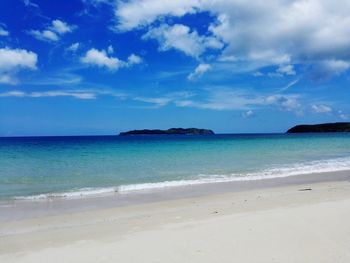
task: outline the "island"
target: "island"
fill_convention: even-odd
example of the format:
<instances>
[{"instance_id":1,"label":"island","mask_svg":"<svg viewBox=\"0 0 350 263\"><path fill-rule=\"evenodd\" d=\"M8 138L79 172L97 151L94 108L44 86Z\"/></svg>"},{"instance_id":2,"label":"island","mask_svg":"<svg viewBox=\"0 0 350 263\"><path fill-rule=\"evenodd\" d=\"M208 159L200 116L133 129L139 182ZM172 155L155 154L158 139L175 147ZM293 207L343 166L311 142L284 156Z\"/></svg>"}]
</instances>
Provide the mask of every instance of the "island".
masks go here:
<instances>
[{"instance_id":1,"label":"island","mask_svg":"<svg viewBox=\"0 0 350 263\"><path fill-rule=\"evenodd\" d=\"M211 135L216 134L211 130L207 129L189 128L169 128L171 129L163 130L157 129L151 130L147 129L141 130L133 130L125 132L122 132L118 135L122 136L137 135Z\"/></svg>"},{"instance_id":2,"label":"island","mask_svg":"<svg viewBox=\"0 0 350 263\"><path fill-rule=\"evenodd\" d=\"M310 125L299 125L295 126L287 131L287 133L308 133L337 132L350 132L350 122L338 122L336 123L329 123Z\"/></svg>"}]
</instances>

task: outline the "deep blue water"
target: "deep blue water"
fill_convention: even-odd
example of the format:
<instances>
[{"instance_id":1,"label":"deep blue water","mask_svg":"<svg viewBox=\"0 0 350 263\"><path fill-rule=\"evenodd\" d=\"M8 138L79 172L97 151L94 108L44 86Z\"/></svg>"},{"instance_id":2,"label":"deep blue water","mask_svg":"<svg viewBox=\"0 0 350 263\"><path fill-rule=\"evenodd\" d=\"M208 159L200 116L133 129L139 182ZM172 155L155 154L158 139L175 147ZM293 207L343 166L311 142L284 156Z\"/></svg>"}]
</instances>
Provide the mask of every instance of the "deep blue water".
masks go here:
<instances>
[{"instance_id":1,"label":"deep blue water","mask_svg":"<svg viewBox=\"0 0 350 263\"><path fill-rule=\"evenodd\" d=\"M43 194L59 195L63 193L74 194L84 194L116 190L120 191L188 184L204 183L216 181L249 180L316 172L343 170L350 169L350 133L337 133L335 134L258 134L236 135L180 136L140 136L130 137L108 136L50 137L0 138L0 198L9 198L21 196L31 196Z\"/></svg>"}]
</instances>

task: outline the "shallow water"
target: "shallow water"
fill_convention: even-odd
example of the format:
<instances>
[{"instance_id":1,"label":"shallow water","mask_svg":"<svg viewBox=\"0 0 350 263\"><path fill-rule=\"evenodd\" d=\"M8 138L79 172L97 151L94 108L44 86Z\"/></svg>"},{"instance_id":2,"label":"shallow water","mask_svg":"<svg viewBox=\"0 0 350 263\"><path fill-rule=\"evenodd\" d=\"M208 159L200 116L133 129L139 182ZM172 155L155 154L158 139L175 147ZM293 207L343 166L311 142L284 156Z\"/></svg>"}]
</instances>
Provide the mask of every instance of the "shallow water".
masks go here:
<instances>
[{"instance_id":1,"label":"shallow water","mask_svg":"<svg viewBox=\"0 0 350 263\"><path fill-rule=\"evenodd\" d=\"M45 198L49 196L77 196L116 191L131 191L141 189L167 187L181 185L242 180L253 180L318 172L340 171L350 169L350 134L345 133L337 134L273 134L194 136L146 136L128 137L106 136L61 137L0 138L0 198L5 199L16 197L33 198Z\"/></svg>"}]
</instances>

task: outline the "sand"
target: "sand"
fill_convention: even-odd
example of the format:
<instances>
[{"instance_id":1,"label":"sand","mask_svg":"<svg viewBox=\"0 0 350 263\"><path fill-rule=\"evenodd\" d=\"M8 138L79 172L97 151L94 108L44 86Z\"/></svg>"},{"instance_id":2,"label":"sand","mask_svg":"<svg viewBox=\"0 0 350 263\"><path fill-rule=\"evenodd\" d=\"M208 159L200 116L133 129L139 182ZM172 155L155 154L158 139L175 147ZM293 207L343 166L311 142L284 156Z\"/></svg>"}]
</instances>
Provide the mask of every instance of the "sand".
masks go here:
<instances>
[{"instance_id":1,"label":"sand","mask_svg":"<svg viewBox=\"0 0 350 263\"><path fill-rule=\"evenodd\" d=\"M350 182L346 180L337 181L302 183L231 192L219 193L122 206L71 212L10 220L5 220L0 223L0 262L61 262L191 262L350 262Z\"/></svg>"}]
</instances>

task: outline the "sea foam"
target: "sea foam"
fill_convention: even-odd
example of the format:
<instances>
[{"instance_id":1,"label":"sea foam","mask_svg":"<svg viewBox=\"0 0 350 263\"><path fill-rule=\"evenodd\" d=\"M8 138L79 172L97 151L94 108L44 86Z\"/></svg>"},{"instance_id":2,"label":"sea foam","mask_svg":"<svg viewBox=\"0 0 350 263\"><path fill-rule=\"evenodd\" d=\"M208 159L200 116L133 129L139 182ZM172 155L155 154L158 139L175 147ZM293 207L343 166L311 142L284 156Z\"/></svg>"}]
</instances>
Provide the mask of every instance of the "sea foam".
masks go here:
<instances>
[{"instance_id":1,"label":"sea foam","mask_svg":"<svg viewBox=\"0 0 350 263\"><path fill-rule=\"evenodd\" d=\"M219 183L239 181L247 181L260 180L293 176L317 173L332 172L350 170L350 157L339 158L300 163L296 163L292 165L277 167L273 167L263 170L251 173L239 174L200 174L190 179L182 180L166 181L150 183L131 184L112 187L97 187L83 188L65 192L41 194L37 195L15 197L15 199L36 200L62 198L71 199L106 195L130 193L140 191L187 186L214 183Z\"/></svg>"}]
</instances>

